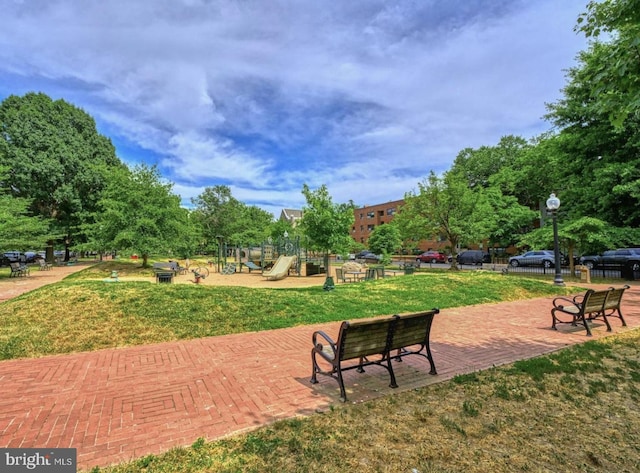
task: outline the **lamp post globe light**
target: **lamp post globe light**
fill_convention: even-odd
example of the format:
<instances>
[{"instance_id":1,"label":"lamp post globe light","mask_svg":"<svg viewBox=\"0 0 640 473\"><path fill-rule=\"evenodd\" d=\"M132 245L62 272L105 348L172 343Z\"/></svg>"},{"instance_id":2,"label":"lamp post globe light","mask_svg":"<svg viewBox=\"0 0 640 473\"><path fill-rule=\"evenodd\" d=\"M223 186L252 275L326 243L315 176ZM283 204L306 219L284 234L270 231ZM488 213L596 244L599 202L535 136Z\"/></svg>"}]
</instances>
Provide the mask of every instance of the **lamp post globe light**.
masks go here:
<instances>
[{"instance_id":1,"label":"lamp post globe light","mask_svg":"<svg viewBox=\"0 0 640 473\"><path fill-rule=\"evenodd\" d=\"M559 248L557 224L557 211L560 206L560 201L553 192L551 193L549 198L547 199L546 204L548 211L551 215L553 224L554 248L554 265L555 271L554 284L558 286L564 286L565 284L562 278L561 269L561 262Z\"/></svg>"}]
</instances>

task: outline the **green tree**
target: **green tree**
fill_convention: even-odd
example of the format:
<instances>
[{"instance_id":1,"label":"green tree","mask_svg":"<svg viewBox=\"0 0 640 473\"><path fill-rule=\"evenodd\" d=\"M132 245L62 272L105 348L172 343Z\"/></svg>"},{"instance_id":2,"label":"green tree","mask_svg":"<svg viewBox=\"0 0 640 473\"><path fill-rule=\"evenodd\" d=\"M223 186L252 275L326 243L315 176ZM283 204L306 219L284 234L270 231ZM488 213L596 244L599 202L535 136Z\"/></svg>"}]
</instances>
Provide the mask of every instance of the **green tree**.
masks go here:
<instances>
[{"instance_id":1,"label":"green tree","mask_svg":"<svg viewBox=\"0 0 640 473\"><path fill-rule=\"evenodd\" d=\"M52 220L52 233L61 235L63 241L67 244L77 241L81 226L93 217L100 195L106 184L107 177L112 169L123 167L110 140L97 132L94 120L82 110L62 100L53 101L43 93L28 93L24 97L12 96L5 99L0 106L0 164L11 168L8 180L12 195L29 199L31 213Z\"/></svg>"},{"instance_id":2,"label":"green tree","mask_svg":"<svg viewBox=\"0 0 640 473\"><path fill-rule=\"evenodd\" d=\"M535 221L539 214L535 211L526 206L519 204L515 196L505 195L496 187L492 187L483 191L486 197L489 205L493 210L492 218L487 222L489 231L487 236L491 247L507 247L516 243L519 237L531 230Z\"/></svg>"},{"instance_id":3,"label":"green tree","mask_svg":"<svg viewBox=\"0 0 640 473\"><path fill-rule=\"evenodd\" d=\"M417 194L412 192L405 194L405 204L394 220L398 225L404 238L410 237L422 239L429 239L442 235L450 242L453 256L452 269L457 269L455 257L460 245L478 242L489 237L490 229L495 225L495 216L483 189L472 190L465 179L456 173L447 173L441 178L431 172L427 179L418 184L420 190Z\"/></svg>"},{"instance_id":4,"label":"green tree","mask_svg":"<svg viewBox=\"0 0 640 473\"><path fill-rule=\"evenodd\" d=\"M541 198L540 191L545 192L544 187L549 181L549 175L543 171L549 159L546 155L540 159L531 159L539 156L534 152L535 147L522 138L513 136L504 136L496 146L483 146L478 149L468 148L459 153L449 173L454 174L465 181L471 189L481 191L485 196L494 212L488 225L489 231L488 238L491 246L507 247L515 243L522 234L532 229L537 213L536 209Z\"/></svg>"},{"instance_id":5,"label":"green tree","mask_svg":"<svg viewBox=\"0 0 640 473\"><path fill-rule=\"evenodd\" d=\"M263 242L268 237L270 229L273 223L273 218L272 214L256 206L250 206L243 204L241 208L241 212L239 217L236 222L235 231L231 236L230 241L238 245L251 244L257 244Z\"/></svg>"},{"instance_id":6,"label":"green tree","mask_svg":"<svg viewBox=\"0 0 640 473\"><path fill-rule=\"evenodd\" d=\"M386 256L394 253L402 247L402 240L400 231L397 225L392 222L389 224L379 225L374 228L368 240L369 248L372 252Z\"/></svg>"},{"instance_id":7,"label":"green tree","mask_svg":"<svg viewBox=\"0 0 640 473\"><path fill-rule=\"evenodd\" d=\"M325 256L324 264L329 275L329 253L332 251L338 254L346 253L352 242L350 235L350 230L354 222L353 203L343 204L334 204L325 184L313 192L305 183L302 192L306 199L306 205L303 209L303 215L299 226L306 239L309 249L323 252Z\"/></svg>"},{"instance_id":8,"label":"green tree","mask_svg":"<svg viewBox=\"0 0 640 473\"><path fill-rule=\"evenodd\" d=\"M569 84L564 88L564 98L549 106L550 112L547 116L560 130L558 162L557 166L562 186L561 192L575 218L590 216L600 218L617 227L636 227L640 225L640 156L638 152L640 139L640 113L628 116L618 127L614 126L600 103L606 97L593 94L591 74L592 68L598 68L605 45L597 44L592 47L590 51L581 53L581 66L568 71Z\"/></svg>"},{"instance_id":9,"label":"green tree","mask_svg":"<svg viewBox=\"0 0 640 473\"><path fill-rule=\"evenodd\" d=\"M505 168L512 168L514 164L523 153L523 152L531 147L524 138L513 136L504 136L496 146L483 146L477 149L467 148L459 152L454 162L450 171L460 175L465 178L471 188L483 187L485 188L491 186L491 178Z\"/></svg>"},{"instance_id":10,"label":"green tree","mask_svg":"<svg viewBox=\"0 0 640 473\"><path fill-rule=\"evenodd\" d=\"M290 221L282 220L278 219L278 220L272 223L269 228L268 234L274 241L283 236L286 232L292 238L296 236L300 236L301 232L298 227L294 228Z\"/></svg>"},{"instance_id":11,"label":"green tree","mask_svg":"<svg viewBox=\"0 0 640 473\"><path fill-rule=\"evenodd\" d=\"M273 215L255 206L248 206L234 198L228 186L218 185L213 187L208 187L197 197L191 200L195 207L194 215L203 230L203 247L209 249L216 247L219 239L226 242L236 245L262 242L268 235L269 229L273 221Z\"/></svg>"},{"instance_id":12,"label":"green tree","mask_svg":"<svg viewBox=\"0 0 640 473\"><path fill-rule=\"evenodd\" d=\"M558 165L561 175L562 195L573 220L587 215L601 219L616 227L638 228L640 222L640 119L640 0L608 0L601 2L589 2L586 13L581 16L576 29L597 40L590 43L588 50L580 53L577 66L567 72L568 81L562 99L548 106L549 112L547 117L555 126L561 138ZM602 33L607 33L606 41L600 41Z\"/></svg>"},{"instance_id":13,"label":"green tree","mask_svg":"<svg viewBox=\"0 0 640 473\"><path fill-rule=\"evenodd\" d=\"M620 128L628 116L637 115L640 105L640 0L606 0L601 2L592 1L588 3L586 12L579 17L576 30L583 32L587 38L599 39L605 33L608 40L604 43L592 42L591 51L597 59L586 72L592 97L597 99L600 114L608 117L614 127Z\"/></svg>"},{"instance_id":14,"label":"green tree","mask_svg":"<svg viewBox=\"0 0 640 473\"><path fill-rule=\"evenodd\" d=\"M100 210L89 234L95 239L96 243L110 242L115 249L134 252L142 256L143 267L148 267L148 257L153 254L170 254L179 250L184 252L183 244L191 238L191 227L188 220L188 211L180 206L180 198L172 193L172 184L163 182L157 168L140 165L130 170L121 170L113 176L99 203Z\"/></svg>"},{"instance_id":15,"label":"green tree","mask_svg":"<svg viewBox=\"0 0 640 473\"><path fill-rule=\"evenodd\" d=\"M0 168L0 249L5 251L10 250L20 250L22 251L33 248L44 248L47 242L51 237L49 230L49 221L39 216L33 216L29 215L29 208L31 203L28 199L13 197L9 194L9 189L6 188L7 177L7 172L6 168Z\"/></svg>"}]
</instances>

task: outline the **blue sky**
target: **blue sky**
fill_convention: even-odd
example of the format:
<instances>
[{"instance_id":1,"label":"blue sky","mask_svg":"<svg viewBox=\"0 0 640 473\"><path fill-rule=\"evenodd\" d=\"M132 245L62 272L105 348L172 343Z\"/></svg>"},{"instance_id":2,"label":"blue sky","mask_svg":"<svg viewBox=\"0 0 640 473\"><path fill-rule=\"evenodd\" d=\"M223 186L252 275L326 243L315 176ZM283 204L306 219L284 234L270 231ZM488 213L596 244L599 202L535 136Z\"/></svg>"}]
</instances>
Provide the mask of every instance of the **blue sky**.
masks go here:
<instances>
[{"instance_id":1,"label":"blue sky","mask_svg":"<svg viewBox=\"0 0 640 473\"><path fill-rule=\"evenodd\" d=\"M305 202L300 190L305 182L313 189L325 183L335 203L352 200L360 206L401 199L431 172L446 172L461 149L496 144L502 136L513 134L530 139L551 128L543 119L546 104L560 98L567 68L574 66L577 53L587 47L586 39L572 31L578 15L586 9L587 0L386 0L105 0L98 2L75 0L0 0L0 99L37 90L80 107L95 118L100 132L111 138L123 162L156 164L186 205L207 186L227 185L237 199L279 215L282 208L301 208Z\"/></svg>"}]
</instances>

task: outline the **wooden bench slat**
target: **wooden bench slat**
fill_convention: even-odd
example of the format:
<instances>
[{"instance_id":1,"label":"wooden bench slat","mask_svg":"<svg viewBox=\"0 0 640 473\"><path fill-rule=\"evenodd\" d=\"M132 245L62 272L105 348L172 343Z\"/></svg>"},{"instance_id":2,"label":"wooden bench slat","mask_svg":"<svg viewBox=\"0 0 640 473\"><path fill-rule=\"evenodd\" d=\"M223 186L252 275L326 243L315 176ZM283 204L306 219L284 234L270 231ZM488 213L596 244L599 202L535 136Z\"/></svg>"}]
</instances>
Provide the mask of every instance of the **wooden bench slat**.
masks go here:
<instances>
[{"instance_id":1,"label":"wooden bench slat","mask_svg":"<svg viewBox=\"0 0 640 473\"><path fill-rule=\"evenodd\" d=\"M345 332L341 345L342 349L340 354L341 360L346 360L376 354L384 353L387 348L388 342L388 337L390 326L395 323L395 319L388 319L387 321L354 325L349 325Z\"/></svg>"}]
</instances>

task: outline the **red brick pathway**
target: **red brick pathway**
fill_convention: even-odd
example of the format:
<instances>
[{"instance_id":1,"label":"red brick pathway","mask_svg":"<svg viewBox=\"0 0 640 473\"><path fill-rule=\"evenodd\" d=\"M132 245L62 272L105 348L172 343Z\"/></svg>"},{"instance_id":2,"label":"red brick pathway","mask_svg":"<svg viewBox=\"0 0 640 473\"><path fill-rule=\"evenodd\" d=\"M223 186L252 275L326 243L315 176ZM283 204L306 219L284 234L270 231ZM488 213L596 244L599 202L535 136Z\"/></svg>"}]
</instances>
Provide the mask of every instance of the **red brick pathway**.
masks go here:
<instances>
[{"instance_id":1,"label":"red brick pathway","mask_svg":"<svg viewBox=\"0 0 640 473\"><path fill-rule=\"evenodd\" d=\"M104 466L190 444L200 437L210 440L261 426L279 419L311 414L338 402L339 390L335 380L324 377L314 386L308 382L311 370L310 353L312 331L320 329L335 335L340 324L334 323L263 332L215 337L179 342L33 359L23 359L0 362L0 447L77 447L80 468ZM378 373L375 367L362 374L352 371L345 373L347 394L351 402L357 402L447 380L455 375L488 368L551 352L570 345L605 336L604 326L595 327L593 338L586 338L584 330L555 332L550 329L551 298L443 310L435 320L432 333L432 349L439 375L428 376L428 364L420 357L409 357L395 367L399 389L389 389L386 373ZM630 328L623 329L617 319L611 319L615 334L640 326L640 285L625 293L623 311Z\"/></svg>"}]
</instances>

